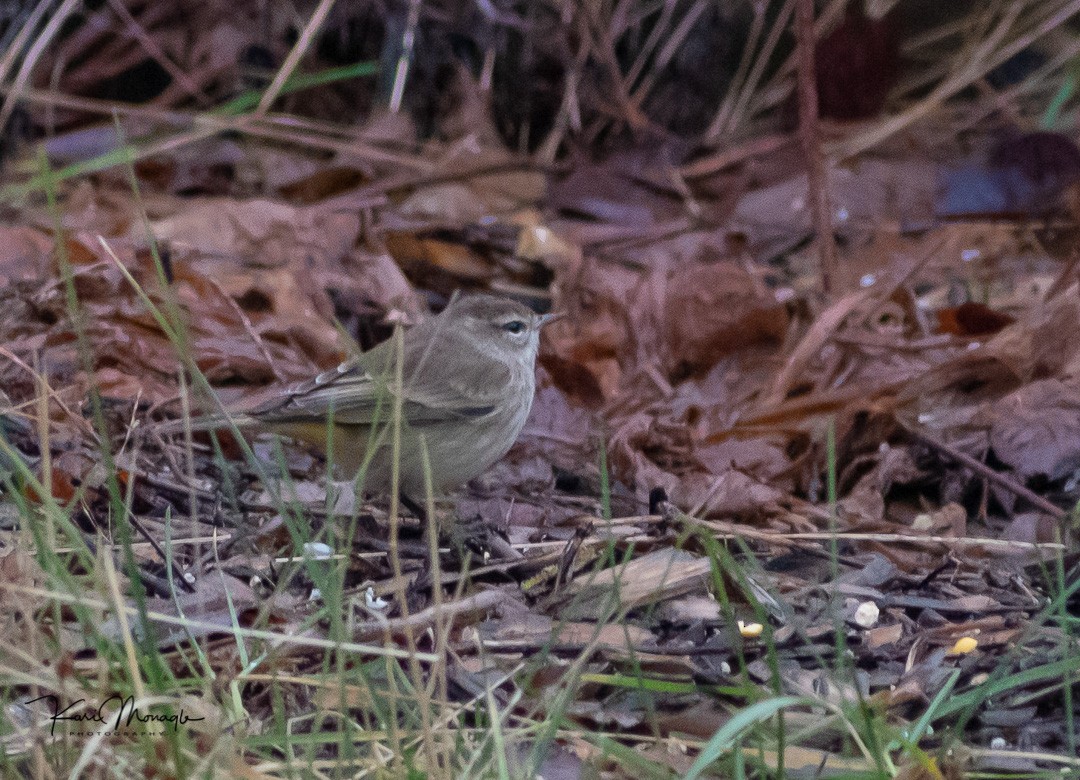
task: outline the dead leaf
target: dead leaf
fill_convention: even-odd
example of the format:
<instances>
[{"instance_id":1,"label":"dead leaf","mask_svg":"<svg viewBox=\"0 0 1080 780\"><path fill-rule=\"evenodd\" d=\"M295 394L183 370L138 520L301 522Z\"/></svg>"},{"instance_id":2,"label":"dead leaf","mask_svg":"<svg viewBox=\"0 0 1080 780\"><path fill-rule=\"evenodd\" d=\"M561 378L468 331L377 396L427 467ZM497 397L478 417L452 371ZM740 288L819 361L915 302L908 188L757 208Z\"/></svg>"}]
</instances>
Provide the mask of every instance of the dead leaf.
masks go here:
<instances>
[{"instance_id":1,"label":"dead leaf","mask_svg":"<svg viewBox=\"0 0 1080 780\"><path fill-rule=\"evenodd\" d=\"M1055 480L1065 477L1080 467L1080 388L1075 383L1054 379L1045 379L1023 386L991 405L986 414L990 424L990 442L996 456L1012 468L1025 480L1039 474Z\"/></svg>"},{"instance_id":2,"label":"dead leaf","mask_svg":"<svg viewBox=\"0 0 1080 780\"><path fill-rule=\"evenodd\" d=\"M686 267L675 271L668 282L665 304L665 344L662 351L669 374L678 379L706 372L723 356L739 349L760 344L779 344L788 329L788 311L760 288L754 278L743 268L733 263L721 263Z\"/></svg>"},{"instance_id":3,"label":"dead leaf","mask_svg":"<svg viewBox=\"0 0 1080 780\"><path fill-rule=\"evenodd\" d=\"M40 231L30 227L12 226L0 226L0 287L6 286L16 279L42 279L48 271L54 242L51 237Z\"/></svg>"},{"instance_id":4,"label":"dead leaf","mask_svg":"<svg viewBox=\"0 0 1080 780\"><path fill-rule=\"evenodd\" d=\"M268 200L203 199L188 203L174 215L155 220L151 225L152 233L160 240L167 241L179 248L193 250L206 254L239 257L251 265L269 268L282 267L304 257L306 264L338 258L349 253L356 241L360 230L359 214L332 211L315 206L295 206ZM134 226L135 236L141 235L142 226Z\"/></svg>"}]
</instances>

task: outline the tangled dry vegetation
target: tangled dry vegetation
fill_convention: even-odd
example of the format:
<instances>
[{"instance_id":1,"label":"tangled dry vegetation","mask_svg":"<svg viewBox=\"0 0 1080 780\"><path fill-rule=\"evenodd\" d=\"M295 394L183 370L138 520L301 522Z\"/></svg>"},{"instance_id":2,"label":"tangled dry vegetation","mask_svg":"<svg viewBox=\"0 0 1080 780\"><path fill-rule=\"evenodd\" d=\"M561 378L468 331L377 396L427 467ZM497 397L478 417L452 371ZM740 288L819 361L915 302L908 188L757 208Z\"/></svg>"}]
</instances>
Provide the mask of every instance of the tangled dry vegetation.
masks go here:
<instances>
[{"instance_id":1,"label":"tangled dry vegetation","mask_svg":"<svg viewBox=\"0 0 1080 780\"><path fill-rule=\"evenodd\" d=\"M863 14L845 2L818 3L813 31L803 0L718 4L696 1L381 3L57 1L25 4L3 20L4 221L0 229L0 759L6 776L43 777L1079 777L1076 510L1080 485L1080 308L1075 78L1080 2L898 3ZM387 501L327 480L320 457L286 439L155 435L153 422L235 404L317 373L443 306L454 290L488 290L567 315L544 332L536 400L525 432L502 463L435 505L442 545L431 572L420 521Z\"/></svg>"}]
</instances>

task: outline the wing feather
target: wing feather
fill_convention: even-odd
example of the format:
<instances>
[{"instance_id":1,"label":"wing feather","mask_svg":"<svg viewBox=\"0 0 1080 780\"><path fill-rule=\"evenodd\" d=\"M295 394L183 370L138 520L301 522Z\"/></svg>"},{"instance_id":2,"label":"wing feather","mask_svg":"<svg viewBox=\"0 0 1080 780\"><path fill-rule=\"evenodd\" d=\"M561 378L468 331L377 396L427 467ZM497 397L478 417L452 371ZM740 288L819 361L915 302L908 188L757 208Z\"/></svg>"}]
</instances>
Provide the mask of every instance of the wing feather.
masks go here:
<instances>
[{"instance_id":1,"label":"wing feather","mask_svg":"<svg viewBox=\"0 0 1080 780\"><path fill-rule=\"evenodd\" d=\"M389 421L392 415L394 390L391 382L368 367L378 365L378 355L368 354L346 362L293 389L284 396L273 399L247 413L268 423L295 423L325 418L333 410L334 420L340 424L362 425ZM402 400L403 418L411 425L419 427L449 421L483 417L495 410L496 395L475 392L473 387L452 381L428 382L422 369L414 378L406 377ZM506 376L500 384L505 387Z\"/></svg>"}]
</instances>

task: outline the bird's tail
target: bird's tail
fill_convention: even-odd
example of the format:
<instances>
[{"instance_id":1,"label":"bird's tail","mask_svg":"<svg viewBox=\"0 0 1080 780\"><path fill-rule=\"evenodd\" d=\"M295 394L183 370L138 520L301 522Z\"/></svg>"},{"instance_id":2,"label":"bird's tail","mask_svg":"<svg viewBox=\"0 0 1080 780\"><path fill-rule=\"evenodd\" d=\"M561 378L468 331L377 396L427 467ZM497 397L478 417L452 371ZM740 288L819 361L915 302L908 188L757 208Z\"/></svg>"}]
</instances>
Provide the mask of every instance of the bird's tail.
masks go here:
<instances>
[{"instance_id":1,"label":"bird's tail","mask_svg":"<svg viewBox=\"0 0 1080 780\"><path fill-rule=\"evenodd\" d=\"M189 430L196 432L216 430L228 430L234 426L243 430L257 425L258 421L255 417L242 413L229 414L219 413L215 414L197 416L186 419L182 418L154 423L144 428L144 435L154 434L164 436L171 436Z\"/></svg>"}]
</instances>

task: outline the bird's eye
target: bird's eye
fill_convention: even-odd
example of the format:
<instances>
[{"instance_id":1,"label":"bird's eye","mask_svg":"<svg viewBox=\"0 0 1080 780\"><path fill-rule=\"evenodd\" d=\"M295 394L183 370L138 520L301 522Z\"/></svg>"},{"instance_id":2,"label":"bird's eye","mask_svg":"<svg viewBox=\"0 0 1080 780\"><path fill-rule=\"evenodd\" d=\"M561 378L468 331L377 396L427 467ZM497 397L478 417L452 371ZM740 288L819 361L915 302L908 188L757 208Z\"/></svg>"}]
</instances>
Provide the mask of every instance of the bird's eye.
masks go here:
<instances>
[{"instance_id":1,"label":"bird's eye","mask_svg":"<svg viewBox=\"0 0 1080 780\"><path fill-rule=\"evenodd\" d=\"M519 334L525 331L526 327L525 323L519 320L513 320L502 325L502 328L506 331L513 334Z\"/></svg>"}]
</instances>

